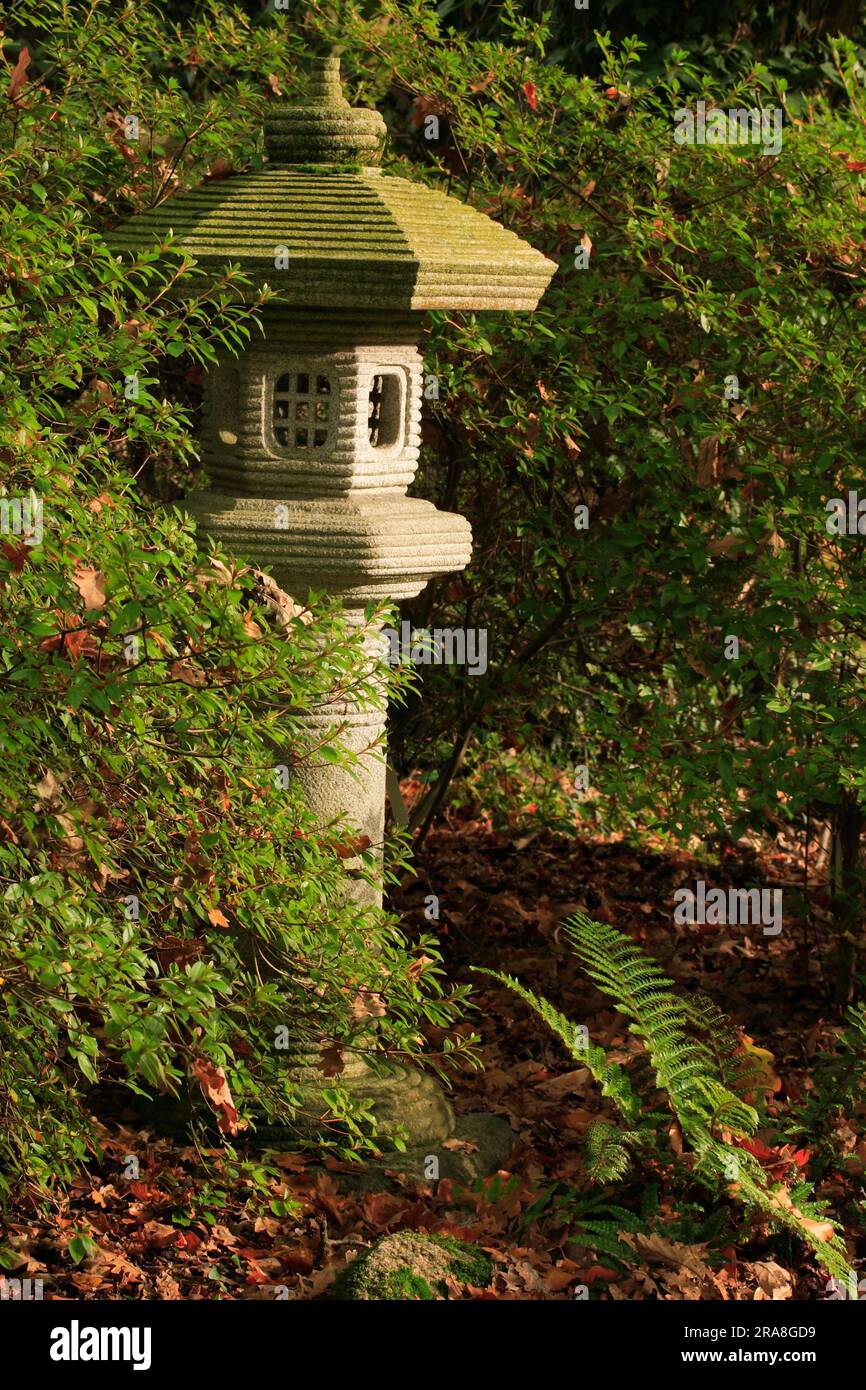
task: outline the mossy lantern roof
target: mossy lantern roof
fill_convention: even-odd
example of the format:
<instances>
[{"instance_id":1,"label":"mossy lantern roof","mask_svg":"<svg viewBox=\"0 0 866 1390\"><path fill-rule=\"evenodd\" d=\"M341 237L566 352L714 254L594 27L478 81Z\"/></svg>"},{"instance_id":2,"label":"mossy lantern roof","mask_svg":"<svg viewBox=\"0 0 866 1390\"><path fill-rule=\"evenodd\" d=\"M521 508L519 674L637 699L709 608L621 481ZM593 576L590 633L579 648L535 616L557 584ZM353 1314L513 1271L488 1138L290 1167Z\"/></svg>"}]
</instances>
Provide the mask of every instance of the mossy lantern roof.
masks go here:
<instances>
[{"instance_id":1,"label":"mossy lantern roof","mask_svg":"<svg viewBox=\"0 0 866 1390\"><path fill-rule=\"evenodd\" d=\"M128 220L110 239L115 250L138 251L174 235L178 246L194 256L200 273L220 272L229 262L238 264L256 289L266 282L278 290L282 303L295 306L424 310L436 308L526 310L534 309L557 266L507 229L454 197L385 173L378 167L385 141L385 124L377 111L351 107L342 95L337 57L316 60L304 104L278 103L264 119L267 167L181 194ZM285 253L289 253L287 270L275 271L276 257Z\"/></svg>"}]
</instances>

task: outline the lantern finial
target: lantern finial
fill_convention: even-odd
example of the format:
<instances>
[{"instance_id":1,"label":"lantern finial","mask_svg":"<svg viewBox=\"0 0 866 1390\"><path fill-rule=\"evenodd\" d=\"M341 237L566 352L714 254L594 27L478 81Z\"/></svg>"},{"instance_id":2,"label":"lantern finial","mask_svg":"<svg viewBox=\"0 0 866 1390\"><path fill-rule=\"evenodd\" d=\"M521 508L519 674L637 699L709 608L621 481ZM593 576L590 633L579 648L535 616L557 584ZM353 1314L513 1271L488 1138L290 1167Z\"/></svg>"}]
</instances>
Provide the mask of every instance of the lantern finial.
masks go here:
<instances>
[{"instance_id":1,"label":"lantern finial","mask_svg":"<svg viewBox=\"0 0 866 1390\"><path fill-rule=\"evenodd\" d=\"M351 107L343 95L340 79L340 59L334 55L310 61L310 80L303 102L283 101L271 107L264 119L265 147L270 163L288 165L311 164L334 165L357 164L367 167L380 164L387 129L380 114L372 109Z\"/></svg>"}]
</instances>

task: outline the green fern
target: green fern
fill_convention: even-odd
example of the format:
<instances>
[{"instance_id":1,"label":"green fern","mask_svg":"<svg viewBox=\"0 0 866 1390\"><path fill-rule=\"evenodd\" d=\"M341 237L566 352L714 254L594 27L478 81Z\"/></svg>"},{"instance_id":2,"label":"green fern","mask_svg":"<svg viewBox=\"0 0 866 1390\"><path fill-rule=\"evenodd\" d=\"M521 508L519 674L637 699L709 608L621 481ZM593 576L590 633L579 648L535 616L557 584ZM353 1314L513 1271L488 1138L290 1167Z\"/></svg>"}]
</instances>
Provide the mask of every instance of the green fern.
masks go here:
<instances>
[{"instance_id":1,"label":"green fern","mask_svg":"<svg viewBox=\"0 0 866 1390\"><path fill-rule=\"evenodd\" d=\"M604 1049L595 1044L581 1045L577 1028L545 999L536 995L514 978L503 973L480 967L473 967L474 972L487 975L501 983L517 995L537 1013L564 1045L573 1058L587 1067L594 1079L601 1087L602 1095L611 1099L628 1123L638 1120L642 1108L640 1096L634 1091L627 1075L619 1064L608 1062Z\"/></svg>"},{"instance_id":2,"label":"green fern","mask_svg":"<svg viewBox=\"0 0 866 1390\"><path fill-rule=\"evenodd\" d=\"M641 1217L618 1204L609 1202L602 1194L594 1193L588 1196L584 1195L575 1200L573 1196L561 1203L562 1213L568 1220L570 1241L606 1257L625 1271L634 1258L632 1250L619 1239L621 1233L636 1234L646 1231L646 1223Z\"/></svg>"},{"instance_id":3,"label":"green fern","mask_svg":"<svg viewBox=\"0 0 866 1390\"><path fill-rule=\"evenodd\" d=\"M757 1112L723 1083L710 1048L703 1040L690 1036L688 1030L695 1017L693 1008L673 992L673 983L657 964L615 928L579 914L566 925L566 934L590 976L631 1021L629 1030L642 1040L654 1067L658 1088L667 1095L684 1132L692 1139L713 1131L721 1124L730 1131L743 1137L754 1133L758 1122Z\"/></svg>"},{"instance_id":4,"label":"green fern","mask_svg":"<svg viewBox=\"0 0 866 1390\"><path fill-rule=\"evenodd\" d=\"M775 1226L789 1230L811 1247L819 1263L831 1274L847 1282L854 1276L848 1261L845 1245L837 1233L825 1240L816 1227L828 1224L826 1214L809 1200L810 1184L802 1183L789 1193L782 1184L772 1184L758 1161L749 1153L711 1138L704 1145L693 1173L711 1190L725 1182L729 1184L729 1194L748 1209L761 1213ZM732 1157L738 1165L736 1175L732 1177L730 1168Z\"/></svg>"},{"instance_id":5,"label":"green fern","mask_svg":"<svg viewBox=\"0 0 866 1390\"><path fill-rule=\"evenodd\" d=\"M757 1159L746 1150L719 1137L720 1129L743 1139L755 1132L759 1118L756 1110L742 1094L760 1090L761 1077L746 1058L740 1061L737 1034L718 1009L704 998L682 1000L659 965L616 929L579 913L566 924L565 933L590 977L630 1021L629 1030L641 1040L653 1069L656 1087L665 1095L692 1152L693 1176L714 1192L724 1188L731 1197L808 1243L825 1270L846 1281L852 1277L844 1245L837 1232L825 1240L826 1217L808 1202L807 1186L792 1196L781 1184L773 1185ZM630 1150L645 1142L648 1125L660 1121L657 1113L646 1111L641 1096L621 1067L609 1062L603 1049L593 1044L579 1045L575 1026L549 1003L506 974L484 970L527 1002L557 1035L575 1059L583 1062L630 1126L624 1131L600 1121L591 1127L586 1140L587 1174L618 1182L629 1168ZM609 1243L616 1235L598 1222L593 1238ZM862 1039L866 1043L866 1015Z\"/></svg>"},{"instance_id":6,"label":"green fern","mask_svg":"<svg viewBox=\"0 0 866 1390\"><path fill-rule=\"evenodd\" d=\"M694 1173L712 1189L728 1181L730 1193L749 1207L759 1210L775 1225L792 1230L812 1248L819 1261L832 1274L846 1279L851 1274L844 1245L837 1233L827 1241L815 1227L815 1215L802 1211L780 1185L772 1186L757 1160L749 1152L718 1139L719 1126L743 1137L753 1133L759 1119L755 1110L726 1086L710 1047L689 1037L686 1030L696 1020L696 1009L673 993L673 981L627 937L612 927L577 913L565 930L588 973L631 1021L630 1030L643 1040L655 1068L658 1085L667 1095L683 1133L700 1155ZM735 1181L729 1180L732 1158L737 1165Z\"/></svg>"},{"instance_id":7,"label":"green fern","mask_svg":"<svg viewBox=\"0 0 866 1390\"><path fill-rule=\"evenodd\" d=\"M639 1130L625 1131L602 1120L595 1120L588 1126L584 1142L584 1165L587 1178L593 1184L605 1184L622 1181L631 1169L633 1150L641 1148L644 1142L644 1133Z\"/></svg>"},{"instance_id":8,"label":"green fern","mask_svg":"<svg viewBox=\"0 0 866 1390\"><path fill-rule=\"evenodd\" d=\"M695 1028L703 1034L724 1085L738 1096L754 1095L760 1099L766 1084L766 1073L754 1057L743 1051L739 1035L729 1019L708 995L698 994L686 999L686 1006Z\"/></svg>"}]
</instances>

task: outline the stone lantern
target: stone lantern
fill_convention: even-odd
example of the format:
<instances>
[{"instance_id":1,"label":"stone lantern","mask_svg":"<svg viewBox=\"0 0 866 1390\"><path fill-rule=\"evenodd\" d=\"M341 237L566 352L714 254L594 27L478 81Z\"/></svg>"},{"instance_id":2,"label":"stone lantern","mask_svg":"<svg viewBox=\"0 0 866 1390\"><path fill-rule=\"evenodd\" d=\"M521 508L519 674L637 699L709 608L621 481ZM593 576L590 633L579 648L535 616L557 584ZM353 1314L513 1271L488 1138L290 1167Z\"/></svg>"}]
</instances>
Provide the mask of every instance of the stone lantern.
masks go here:
<instances>
[{"instance_id":1,"label":"stone lantern","mask_svg":"<svg viewBox=\"0 0 866 1390\"><path fill-rule=\"evenodd\" d=\"M460 200L381 171L386 126L377 111L351 107L342 95L337 57L315 60L303 103L274 103L264 120L267 167L184 193L129 220L112 239L116 249L141 250L173 233L180 248L192 254L202 277L236 263L251 282L250 298L266 283L279 295L262 309L263 336L207 374L203 459L211 487L185 502L203 530L234 552L270 570L278 584L300 601L313 589L340 595L350 618L360 618L368 601L415 597L434 575L464 569L471 555L471 529L466 519L406 494L419 462L423 364L417 347L425 309L530 310L536 306L557 266L513 234ZM312 726L342 726L345 745L362 756L351 770L325 764L300 773L308 799L323 823L342 813L377 847L383 841L385 792L384 707L375 703L331 705L307 717ZM374 902L379 895L360 884L359 897Z\"/></svg>"}]
</instances>

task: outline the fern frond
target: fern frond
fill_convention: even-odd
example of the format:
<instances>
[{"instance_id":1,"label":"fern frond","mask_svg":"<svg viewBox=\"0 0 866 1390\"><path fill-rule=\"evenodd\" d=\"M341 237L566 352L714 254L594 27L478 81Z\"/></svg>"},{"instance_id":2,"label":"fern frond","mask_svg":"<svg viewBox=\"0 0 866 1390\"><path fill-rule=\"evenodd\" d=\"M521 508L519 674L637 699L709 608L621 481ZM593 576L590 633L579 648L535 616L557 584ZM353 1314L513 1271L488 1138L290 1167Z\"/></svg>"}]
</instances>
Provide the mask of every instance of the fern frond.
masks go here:
<instances>
[{"instance_id":1,"label":"fern frond","mask_svg":"<svg viewBox=\"0 0 866 1390\"><path fill-rule=\"evenodd\" d=\"M694 1025L703 1035L724 1084L729 1090L742 1097L751 1094L760 1094L766 1085L766 1072L756 1060L743 1050L740 1037L730 1020L709 996L700 993L685 1000L686 1007Z\"/></svg>"},{"instance_id":2,"label":"fern frond","mask_svg":"<svg viewBox=\"0 0 866 1390\"><path fill-rule=\"evenodd\" d=\"M736 1034L719 1010L702 1000L682 1000L659 965L616 929L579 913L566 924L566 933L588 974L629 1020L630 1031L641 1039L653 1068L658 1089L664 1093L696 1158L691 1174L713 1192L721 1187L747 1207L758 1211L775 1227L790 1230L810 1246L825 1270L847 1283L853 1276L840 1234L818 1209L806 1202L806 1192L791 1194L781 1185L773 1185L754 1155L717 1137L721 1129L742 1137L753 1133L758 1123L758 1112L742 1098L749 1086L735 1059L740 1048ZM603 1048L580 1041L578 1031L561 1012L511 977L491 970L480 970L511 989L539 1014L576 1060L583 1063L633 1128L623 1132L601 1121L590 1127L586 1137L587 1171L605 1181L618 1181L627 1170L631 1148L643 1141L648 1121L659 1118L643 1113L640 1098L622 1068L608 1062ZM866 1008L849 1012L849 1023L833 1078L850 1092L866 1078ZM582 1218L575 1238L620 1260L628 1257L617 1239L616 1222Z\"/></svg>"},{"instance_id":3,"label":"fern frond","mask_svg":"<svg viewBox=\"0 0 866 1390\"><path fill-rule=\"evenodd\" d=\"M584 1166L588 1181L596 1185L622 1181L631 1168L633 1150L641 1147L645 1141L646 1135L640 1130L624 1131L602 1120L595 1120L588 1126L584 1140Z\"/></svg>"},{"instance_id":4,"label":"fern frond","mask_svg":"<svg viewBox=\"0 0 866 1390\"><path fill-rule=\"evenodd\" d=\"M620 1065L608 1062L604 1049L595 1044L582 1045L577 1027L545 999L536 995L514 978L503 973L480 967L473 967L475 973L486 974L511 990L535 1011L564 1045L574 1059L587 1067L594 1079L602 1087L602 1095L611 1099L624 1118L631 1123L638 1119L641 1111L641 1100L632 1087L628 1077Z\"/></svg>"},{"instance_id":5,"label":"fern frond","mask_svg":"<svg viewBox=\"0 0 866 1390\"><path fill-rule=\"evenodd\" d=\"M589 974L631 1021L631 1030L643 1040L655 1068L658 1084L667 1095L684 1133L700 1155L694 1175L705 1180L712 1191L721 1182L731 1183L729 1171L732 1160L737 1164L737 1176L729 1190L740 1201L761 1211L775 1225L791 1230L810 1245L822 1265L833 1275L846 1279L851 1276L844 1244L837 1233L824 1240L829 1223L807 1216L782 1188L772 1188L761 1165L748 1153L717 1138L715 1131L719 1126L742 1136L753 1132L758 1122L757 1111L725 1084L726 1076L706 1042L689 1037L687 1028L695 1023L696 1011L672 993L673 983L633 942L608 924L598 923L579 912L567 925L567 934ZM862 1036L866 1042L866 1014Z\"/></svg>"},{"instance_id":6,"label":"fern frond","mask_svg":"<svg viewBox=\"0 0 866 1390\"><path fill-rule=\"evenodd\" d=\"M628 938L607 924L597 922L579 913L566 925L566 933L587 972L630 1020L630 1030L644 1042L656 1072L657 1084L667 1095L685 1133L694 1143L714 1128L723 1114L725 1127L742 1136L753 1133L759 1120L756 1111L725 1086L707 1043L688 1035L694 1016L688 1005L673 992L673 982Z\"/></svg>"},{"instance_id":7,"label":"fern frond","mask_svg":"<svg viewBox=\"0 0 866 1390\"><path fill-rule=\"evenodd\" d=\"M570 1224L569 1237L576 1244L608 1257L623 1268L627 1268L633 1259L633 1253L619 1238L621 1233L635 1234L645 1231L645 1223L634 1213L617 1205L605 1204L584 1215L577 1209L573 1214Z\"/></svg>"},{"instance_id":8,"label":"fern frond","mask_svg":"<svg viewBox=\"0 0 866 1390\"><path fill-rule=\"evenodd\" d=\"M761 1165L747 1152L716 1140L709 1140L703 1147L694 1173L712 1189L719 1184L728 1184L730 1195L745 1206L759 1211L774 1227L789 1230L812 1248L819 1262L830 1274L847 1282L855 1277L849 1264L845 1245L836 1229L828 1240L824 1238L823 1231L833 1225L816 1205L806 1203L803 1194L796 1189L790 1193L781 1185L771 1186Z\"/></svg>"}]
</instances>

